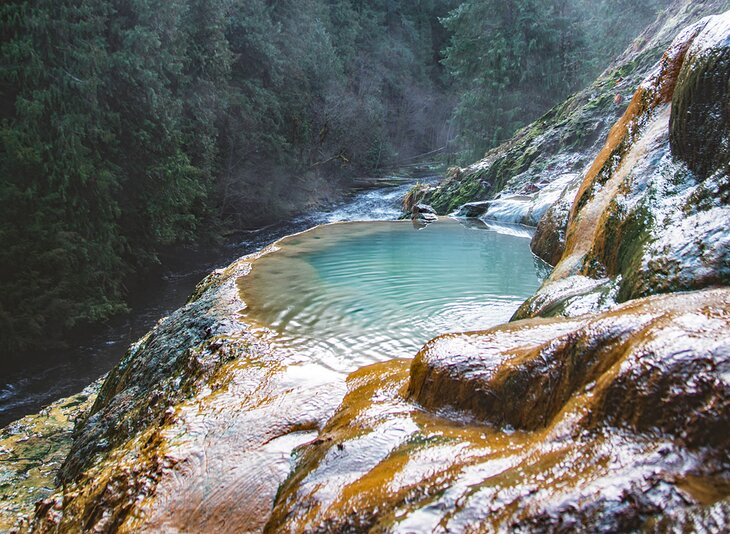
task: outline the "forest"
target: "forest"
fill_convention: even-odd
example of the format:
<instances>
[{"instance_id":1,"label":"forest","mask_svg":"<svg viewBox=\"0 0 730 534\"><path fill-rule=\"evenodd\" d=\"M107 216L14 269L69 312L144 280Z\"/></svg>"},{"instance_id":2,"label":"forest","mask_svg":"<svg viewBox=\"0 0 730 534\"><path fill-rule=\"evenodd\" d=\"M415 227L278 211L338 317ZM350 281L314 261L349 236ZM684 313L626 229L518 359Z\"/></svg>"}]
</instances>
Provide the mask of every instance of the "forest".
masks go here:
<instances>
[{"instance_id":1,"label":"forest","mask_svg":"<svg viewBox=\"0 0 730 534\"><path fill-rule=\"evenodd\" d=\"M163 3L141 0L6 0L0 7L0 348L7 353L60 344L67 333L125 312L128 286L158 262L161 249L202 239L215 240L226 232L282 219L329 193L346 191L353 178L388 174L424 154L443 166L476 159L591 80L652 20L668 1L598 0L171 0Z\"/></svg>"}]
</instances>

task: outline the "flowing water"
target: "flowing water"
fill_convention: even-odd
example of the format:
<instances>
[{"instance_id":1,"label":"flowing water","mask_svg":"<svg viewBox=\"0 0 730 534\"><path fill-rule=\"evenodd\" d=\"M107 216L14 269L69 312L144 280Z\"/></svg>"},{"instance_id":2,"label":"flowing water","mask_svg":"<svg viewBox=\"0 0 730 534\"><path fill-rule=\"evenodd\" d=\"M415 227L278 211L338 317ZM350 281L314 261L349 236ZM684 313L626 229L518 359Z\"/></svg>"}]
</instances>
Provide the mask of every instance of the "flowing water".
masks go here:
<instances>
[{"instance_id":1,"label":"flowing water","mask_svg":"<svg viewBox=\"0 0 730 534\"><path fill-rule=\"evenodd\" d=\"M442 219L424 228L415 227L410 221L390 222L366 222L326 225L283 240L277 244L277 250L256 260L251 274L240 281L243 298L249 307L248 317L275 331L274 343L309 361L313 360L332 370L347 373L361 366L397 357L411 357L429 339L447 332L485 329L506 322L525 299L535 292L546 272L545 265L530 252L528 239L518 232L496 231L487 227L463 224L451 219Z\"/></svg>"}]
</instances>

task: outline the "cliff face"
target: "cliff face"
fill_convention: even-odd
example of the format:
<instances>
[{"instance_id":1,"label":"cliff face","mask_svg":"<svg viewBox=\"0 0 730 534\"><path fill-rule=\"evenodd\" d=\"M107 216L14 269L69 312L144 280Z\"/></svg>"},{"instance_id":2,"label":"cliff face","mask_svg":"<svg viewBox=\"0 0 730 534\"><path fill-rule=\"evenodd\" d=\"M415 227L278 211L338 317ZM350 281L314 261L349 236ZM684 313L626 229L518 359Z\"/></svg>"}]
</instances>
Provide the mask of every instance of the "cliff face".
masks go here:
<instances>
[{"instance_id":1,"label":"cliff face","mask_svg":"<svg viewBox=\"0 0 730 534\"><path fill-rule=\"evenodd\" d=\"M557 267L540 291L519 310L519 320L488 331L442 336L428 343L413 360L398 360L358 370L344 383L321 367L294 362L272 348L264 331L245 322L245 280L257 256L244 258L204 280L188 303L137 343L104 383L92 407L79 422L55 492L38 506L31 528L37 531L203 531L398 530L402 531L535 530L721 529L730 519L730 337L728 143L730 13L701 20L682 31L643 82L638 87L625 112L601 142L605 124L588 134L594 162L580 175L564 139L551 144L548 138L582 130L554 124L535 135L524 132L483 165L484 172L493 174L530 143L535 143L519 180L533 180L543 163L555 166L545 180L557 177L576 185L548 190L560 200L550 215L559 225L538 229L535 245L555 255ZM666 31L716 4L687 2L648 42L669 42ZM586 117L587 103L577 97L545 119ZM467 179L444 186L431 198L461 189ZM530 194L544 204L546 187ZM499 181L470 183L496 190Z\"/></svg>"},{"instance_id":2,"label":"cliff face","mask_svg":"<svg viewBox=\"0 0 730 534\"><path fill-rule=\"evenodd\" d=\"M681 30L701 18L727 9L726 2L713 0L701 2L677 0L589 87L557 106L543 117L517 133L512 140L490 151L483 160L462 169L455 170L445 182L418 199L430 204L442 215L459 209L461 215L525 224L535 226L544 219L549 228L550 242L544 239L535 245L535 253L553 265L560 259L568 211L583 176L601 149L609 130L626 109L632 95L654 66L657 59Z\"/></svg>"},{"instance_id":3,"label":"cliff face","mask_svg":"<svg viewBox=\"0 0 730 534\"><path fill-rule=\"evenodd\" d=\"M564 251L551 276L535 296L522 306L514 318L560 315L572 316L609 308L615 303L653 294L696 289L730 283L730 189L728 137L730 130L728 80L730 73L730 13L700 21L680 34L651 74L638 89L626 112L609 133L608 140L581 183L569 214ZM539 228L533 242L539 249L545 240L552 244L552 238Z\"/></svg>"},{"instance_id":4,"label":"cliff face","mask_svg":"<svg viewBox=\"0 0 730 534\"><path fill-rule=\"evenodd\" d=\"M727 288L730 264L730 208L728 204L728 143L730 12L702 20L681 32L640 87L580 183L568 214L565 248L559 252L555 270L540 291L519 310L516 318L527 318L488 331L443 336L428 343L411 362L394 362L361 370L350 377L348 396L324 430L320 442L305 448L291 478L283 485L268 530L502 531L636 530L716 531L730 521L730 292ZM546 236L538 231L538 246Z\"/></svg>"}]
</instances>

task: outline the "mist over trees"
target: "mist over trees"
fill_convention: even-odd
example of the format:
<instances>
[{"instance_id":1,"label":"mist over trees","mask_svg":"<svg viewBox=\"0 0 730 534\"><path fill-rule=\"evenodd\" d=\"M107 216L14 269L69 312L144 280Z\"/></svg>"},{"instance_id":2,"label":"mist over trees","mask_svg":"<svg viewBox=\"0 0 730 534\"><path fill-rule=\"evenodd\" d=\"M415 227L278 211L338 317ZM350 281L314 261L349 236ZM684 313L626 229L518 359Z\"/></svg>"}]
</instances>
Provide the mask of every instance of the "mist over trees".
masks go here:
<instances>
[{"instance_id":1,"label":"mist over trees","mask_svg":"<svg viewBox=\"0 0 730 534\"><path fill-rule=\"evenodd\" d=\"M466 0L441 21L452 36L444 52L443 64L447 67L453 86L453 93L460 95L453 115L455 130L460 134L456 147L464 161L481 157L486 150L508 140L518 128L536 119L554 105L590 82L655 18L658 11L670 3L666 0Z\"/></svg>"},{"instance_id":2,"label":"mist over trees","mask_svg":"<svg viewBox=\"0 0 730 534\"><path fill-rule=\"evenodd\" d=\"M167 0L7 0L0 5L0 341L4 352L48 345L71 328L96 322L125 310L126 284L156 262L162 247L280 218L326 191L342 189L352 177L384 173L418 155L445 147L464 156L479 155L577 88L600 69L652 16L662 1L514 0Z\"/></svg>"}]
</instances>

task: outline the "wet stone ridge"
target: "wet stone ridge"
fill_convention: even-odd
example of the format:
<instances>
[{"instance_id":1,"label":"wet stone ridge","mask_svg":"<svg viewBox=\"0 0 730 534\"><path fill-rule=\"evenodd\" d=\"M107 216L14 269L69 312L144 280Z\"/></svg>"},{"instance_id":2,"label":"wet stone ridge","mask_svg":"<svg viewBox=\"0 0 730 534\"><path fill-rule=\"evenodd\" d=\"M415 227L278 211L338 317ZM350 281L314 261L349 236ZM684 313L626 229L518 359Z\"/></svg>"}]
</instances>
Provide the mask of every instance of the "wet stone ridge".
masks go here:
<instances>
[{"instance_id":1,"label":"wet stone ridge","mask_svg":"<svg viewBox=\"0 0 730 534\"><path fill-rule=\"evenodd\" d=\"M161 322L134 346L107 379L91 409L77 425L74 443L61 471L62 486L38 506L31 529L38 532L65 531L123 532L154 531L226 531L259 530L266 520L278 486L289 470L288 454L293 447L312 439L342 398L342 386L328 385L332 378L320 372L318 380L306 380L268 347L265 331L257 333L240 319L245 303L240 299L238 281L249 273L254 254L216 272L201 283L186 306Z\"/></svg>"},{"instance_id":2,"label":"wet stone ridge","mask_svg":"<svg viewBox=\"0 0 730 534\"><path fill-rule=\"evenodd\" d=\"M268 531L503 531L622 530L652 528L678 520L705 532L720 528L730 519L730 479L728 475L730 422L730 289L645 298L599 316L576 320L529 320L478 333L446 335L429 343L412 363L399 361L366 368L350 376L348 396L323 431L319 443L303 450L296 471L282 488Z\"/></svg>"},{"instance_id":3,"label":"wet stone ridge","mask_svg":"<svg viewBox=\"0 0 730 534\"><path fill-rule=\"evenodd\" d=\"M564 221L564 243L557 252L550 231L538 231L534 239L557 259L555 269L536 295L523 304L511 323L483 332L444 335L429 342L411 362L399 361L363 369L350 376L348 394L317 442L301 450L296 469L281 490L267 531L531 531L723 530L730 519L730 288L730 249L727 151L702 152L690 125L703 119L713 130L709 145L722 147L730 132L725 115L716 111L715 100L725 107L728 97L726 53L730 46L730 12L701 20L681 32L639 88L576 189L572 203L565 194L554 216Z\"/></svg>"},{"instance_id":4,"label":"wet stone ridge","mask_svg":"<svg viewBox=\"0 0 730 534\"><path fill-rule=\"evenodd\" d=\"M486 331L442 336L428 343L413 360L396 360L359 369L344 382L321 365L273 350L267 331L244 320L246 278L257 255L242 259L204 280L186 306L169 317L138 342L106 380L89 411L78 422L69 446L69 418L63 421L63 447L71 447L60 471L60 485L38 507L29 529L41 532L169 532L432 531L721 530L730 522L730 214L726 115L713 102L727 103L729 13L702 20L682 31L638 89L606 141L590 140L598 156L576 181L570 153L566 154L559 184L539 201L554 198L554 228L538 232L536 238L558 263L546 283L518 312L514 322ZM515 163L525 181L541 169L531 165L566 150L550 137L576 131L566 123L565 130L519 134L512 147L519 152L525 139L543 139ZM490 175L508 161L495 151L482 165L478 180L453 182L456 191L495 191L515 174ZM640 54L653 54L656 43L669 41L677 25L718 4L678 2L676 17L658 28ZM707 115L710 151L703 151L694 128L697 113ZM525 185L507 208L535 193ZM584 116L556 110L546 121ZM575 98L563 110L587 109ZM54 473L44 472L40 484Z\"/></svg>"},{"instance_id":5,"label":"wet stone ridge","mask_svg":"<svg viewBox=\"0 0 730 534\"><path fill-rule=\"evenodd\" d=\"M703 17L717 13L728 7L723 0L698 1L676 0L592 85L560 104L536 121L515 134L511 140L487 153L483 159L467 167L455 170L437 187L415 191L415 202L421 201L431 204L441 215L456 211L460 215L537 226L537 235L533 243L533 252L553 266L561 259L566 237L565 233L572 204L583 177L603 147L609 131L626 110L633 94L652 70L656 61L680 31ZM705 101L717 111L721 111L715 94L705 93ZM462 205L488 200L481 210L460 210ZM722 82L718 80L715 90L722 91ZM697 132L710 132L704 125ZM617 95L621 103L615 104Z\"/></svg>"},{"instance_id":6,"label":"wet stone ridge","mask_svg":"<svg viewBox=\"0 0 730 534\"><path fill-rule=\"evenodd\" d=\"M565 250L553 273L537 294L520 308L514 319L542 316L572 316L609 309L614 303L654 294L697 289L730 283L730 180L727 149L705 160L701 152L687 159L685 143L692 143L691 127L681 128L682 123L696 121L696 115L706 111L702 122L712 129L718 144L730 135L730 122L705 103L706 93L712 93L722 104L730 98L727 80L730 75L730 63L722 60L730 49L730 17L729 13L704 19L682 32L675 40L650 76L640 86L627 111L610 132L607 143L584 178L572 206L567 226ZM717 83L724 83L724 93L717 94ZM546 237L538 231L534 240L538 243ZM703 74L699 81L693 77L699 68ZM583 287L582 291L565 291L569 287ZM701 70L709 60L713 68ZM683 102L679 109L673 107L677 100ZM695 162L704 160L701 169Z\"/></svg>"},{"instance_id":7,"label":"wet stone ridge","mask_svg":"<svg viewBox=\"0 0 730 534\"><path fill-rule=\"evenodd\" d=\"M569 399L591 384L592 397L591 424L608 421L640 431L658 430L692 446L711 445L720 449L730 447L730 383L722 370L730 370L730 289L671 295L634 301L600 315L573 319L520 321L484 333L454 334L437 338L425 346L412 363L409 397L430 409L455 408L487 423L532 431L547 426L565 406Z\"/></svg>"}]
</instances>

